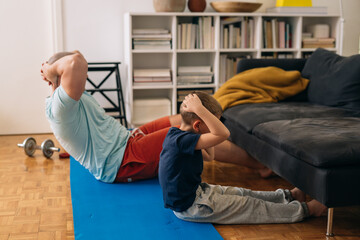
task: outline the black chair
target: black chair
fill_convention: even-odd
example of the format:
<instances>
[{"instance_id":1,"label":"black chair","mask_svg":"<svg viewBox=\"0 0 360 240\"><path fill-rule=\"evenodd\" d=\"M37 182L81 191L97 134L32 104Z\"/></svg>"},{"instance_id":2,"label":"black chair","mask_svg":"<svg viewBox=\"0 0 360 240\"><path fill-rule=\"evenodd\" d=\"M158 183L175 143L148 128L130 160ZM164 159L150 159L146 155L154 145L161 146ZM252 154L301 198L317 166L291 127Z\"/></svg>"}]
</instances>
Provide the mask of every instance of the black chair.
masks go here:
<instances>
[{"instance_id":1,"label":"black chair","mask_svg":"<svg viewBox=\"0 0 360 240\"><path fill-rule=\"evenodd\" d=\"M120 62L88 62L88 72L108 72L108 74L97 84L88 77L87 76L87 81L95 88L91 89L85 89L92 95L97 92L101 94L113 107L104 107L105 112L116 113L115 115L110 115L116 119L119 119L120 123L127 128L126 114L125 111L124 100L121 83L121 79L120 75L119 66ZM108 80L113 73L115 74L116 88L101 88L104 83ZM115 102L106 94L109 92L117 92L117 98Z\"/></svg>"}]
</instances>

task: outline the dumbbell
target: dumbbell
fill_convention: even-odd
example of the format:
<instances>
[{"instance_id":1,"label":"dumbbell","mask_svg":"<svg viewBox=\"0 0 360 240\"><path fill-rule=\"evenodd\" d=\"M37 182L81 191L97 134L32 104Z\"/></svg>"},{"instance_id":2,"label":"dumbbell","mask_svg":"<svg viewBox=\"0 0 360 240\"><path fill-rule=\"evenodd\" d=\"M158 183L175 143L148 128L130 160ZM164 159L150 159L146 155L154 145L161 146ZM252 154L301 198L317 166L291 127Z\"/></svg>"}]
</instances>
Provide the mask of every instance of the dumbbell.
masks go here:
<instances>
[{"instance_id":1,"label":"dumbbell","mask_svg":"<svg viewBox=\"0 0 360 240\"><path fill-rule=\"evenodd\" d=\"M54 151L60 152L60 148L58 148L54 147L54 144L52 140L50 139L46 139L41 145L41 146L36 145L36 141L34 138L30 137L26 139L25 139L23 143L22 144L18 144L18 147L20 147L24 148L25 153L29 156L32 156L37 149L41 149L43 153L43 154L46 158L50 158L53 154Z\"/></svg>"}]
</instances>

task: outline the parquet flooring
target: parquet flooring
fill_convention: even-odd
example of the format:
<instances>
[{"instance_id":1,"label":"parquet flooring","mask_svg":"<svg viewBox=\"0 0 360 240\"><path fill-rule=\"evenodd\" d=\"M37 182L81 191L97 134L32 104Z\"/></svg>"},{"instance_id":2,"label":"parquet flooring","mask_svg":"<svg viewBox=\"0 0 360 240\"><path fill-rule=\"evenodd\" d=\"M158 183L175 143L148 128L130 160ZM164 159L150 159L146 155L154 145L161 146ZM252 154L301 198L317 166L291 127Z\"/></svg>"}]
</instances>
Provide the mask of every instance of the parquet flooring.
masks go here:
<instances>
[{"instance_id":1,"label":"parquet flooring","mask_svg":"<svg viewBox=\"0 0 360 240\"><path fill-rule=\"evenodd\" d=\"M59 160L58 153L54 153L52 159L46 159L38 149L35 153L33 157L28 157L24 152L22 148L17 148L17 143L22 143L27 136L0 136L0 240L7 239L74 239L73 232L72 212L70 191L69 168L69 159ZM35 138L39 146L43 140L49 138L59 145L52 135L36 135Z\"/></svg>"},{"instance_id":2,"label":"parquet flooring","mask_svg":"<svg viewBox=\"0 0 360 240\"><path fill-rule=\"evenodd\" d=\"M20 135L16 136L0 136L0 240L27 239L74 239L69 174L69 159L61 160L55 152L52 159L46 159L39 150L33 157L29 157L24 154L23 149L17 147L17 143L23 142L27 135ZM300 223L292 224L244 225L214 225L225 240L252 240L257 239L261 240L310 239L325 239L326 223L326 217L308 219ZM278 188L293 188L288 182L278 177L267 179L262 179L253 171L243 167L217 162L205 163L203 181L214 184L239 186L256 190L274 190ZM355 207L341 208L335 209L334 226L334 232L336 236L329 239L334 240L342 239L347 240L360 239L360 206ZM39 144L47 138L54 140L56 146L60 146L52 135L33 135ZM357 187L358 183L353 186Z\"/></svg>"}]
</instances>

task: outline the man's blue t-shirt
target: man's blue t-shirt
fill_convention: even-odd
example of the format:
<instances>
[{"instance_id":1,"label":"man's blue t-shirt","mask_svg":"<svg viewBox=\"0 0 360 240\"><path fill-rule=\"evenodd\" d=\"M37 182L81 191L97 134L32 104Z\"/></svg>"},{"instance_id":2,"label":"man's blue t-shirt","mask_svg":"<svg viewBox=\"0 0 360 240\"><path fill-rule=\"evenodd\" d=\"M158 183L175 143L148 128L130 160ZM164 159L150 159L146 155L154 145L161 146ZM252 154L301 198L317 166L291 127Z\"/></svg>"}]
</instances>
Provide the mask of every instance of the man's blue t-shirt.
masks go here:
<instances>
[{"instance_id":1,"label":"man's blue t-shirt","mask_svg":"<svg viewBox=\"0 0 360 240\"><path fill-rule=\"evenodd\" d=\"M82 165L92 173L96 179L106 182L113 182L121 164L129 135L129 131L113 118L105 114L105 112L91 95L86 92L83 93L79 101L72 99L65 91L62 86L59 86L50 97L46 98L46 115L55 136L64 149L70 154Z\"/></svg>"},{"instance_id":2,"label":"man's blue t-shirt","mask_svg":"<svg viewBox=\"0 0 360 240\"><path fill-rule=\"evenodd\" d=\"M164 202L165 207L173 210L177 212L185 211L187 209L193 204L196 196L196 191L201 181L201 174L203 170L203 159L201 150L195 150L195 147L199 139L200 135L191 132L183 131L177 128L173 127L169 129L169 130L163 144L163 149L160 155L159 170L159 181L162 189Z\"/></svg>"}]
</instances>

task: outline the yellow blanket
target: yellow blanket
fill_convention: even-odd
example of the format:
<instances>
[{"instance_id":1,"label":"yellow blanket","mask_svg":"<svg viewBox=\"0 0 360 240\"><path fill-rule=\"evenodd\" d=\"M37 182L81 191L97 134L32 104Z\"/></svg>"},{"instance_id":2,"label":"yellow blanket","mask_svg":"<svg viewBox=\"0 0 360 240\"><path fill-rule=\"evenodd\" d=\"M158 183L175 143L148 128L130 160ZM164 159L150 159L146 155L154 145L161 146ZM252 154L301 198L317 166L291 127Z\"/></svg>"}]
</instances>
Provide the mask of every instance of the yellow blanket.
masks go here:
<instances>
[{"instance_id":1,"label":"yellow blanket","mask_svg":"<svg viewBox=\"0 0 360 240\"><path fill-rule=\"evenodd\" d=\"M240 104L251 103L276 102L297 94L306 89L309 80L301 77L300 71L288 71L275 67L266 67L264 68L256 68L245 71L236 75L230 79L215 92L214 98L218 100L224 110L227 108Z\"/></svg>"}]
</instances>

